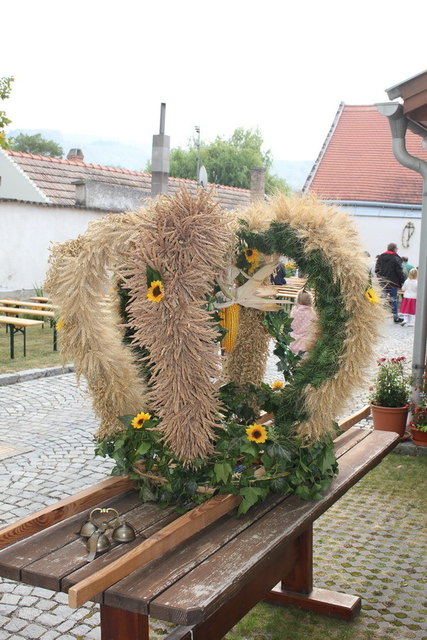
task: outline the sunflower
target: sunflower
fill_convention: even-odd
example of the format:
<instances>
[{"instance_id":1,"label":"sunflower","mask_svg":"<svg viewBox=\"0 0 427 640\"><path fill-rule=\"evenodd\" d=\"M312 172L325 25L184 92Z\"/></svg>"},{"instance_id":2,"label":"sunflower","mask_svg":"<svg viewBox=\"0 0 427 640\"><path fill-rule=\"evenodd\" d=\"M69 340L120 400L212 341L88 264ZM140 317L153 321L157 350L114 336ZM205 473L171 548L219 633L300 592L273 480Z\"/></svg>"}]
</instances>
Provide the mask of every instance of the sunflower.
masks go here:
<instances>
[{"instance_id":1,"label":"sunflower","mask_svg":"<svg viewBox=\"0 0 427 640\"><path fill-rule=\"evenodd\" d=\"M161 280L156 280L151 282L150 286L147 291L147 299L153 302L160 302L164 296L164 291L163 284Z\"/></svg>"},{"instance_id":2,"label":"sunflower","mask_svg":"<svg viewBox=\"0 0 427 640\"><path fill-rule=\"evenodd\" d=\"M145 422L151 418L151 414L147 413L139 413L133 418L132 423L131 423L134 429L138 429L142 428Z\"/></svg>"},{"instance_id":3,"label":"sunflower","mask_svg":"<svg viewBox=\"0 0 427 640\"><path fill-rule=\"evenodd\" d=\"M260 255L258 250L256 249L254 249L248 248L244 250L246 261L252 264L253 263L259 263L260 261Z\"/></svg>"},{"instance_id":4,"label":"sunflower","mask_svg":"<svg viewBox=\"0 0 427 640\"><path fill-rule=\"evenodd\" d=\"M246 429L247 439L260 444L265 442L267 439L267 432L266 428L262 425L254 423L256 424L251 425Z\"/></svg>"},{"instance_id":5,"label":"sunflower","mask_svg":"<svg viewBox=\"0 0 427 640\"><path fill-rule=\"evenodd\" d=\"M271 386L272 386L273 389L282 389L284 387L284 383L281 381L279 380L277 380L273 382Z\"/></svg>"},{"instance_id":6,"label":"sunflower","mask_svg":"<svg viewBox=\"0 0 427 640\"><path fill-rule=\"evenodd\" d=\"M377 295L372 287L368 287L365 292L365 296L369 302L374 303L378 303L379 301L379 299Z\"/></svg>"}]
</instances>

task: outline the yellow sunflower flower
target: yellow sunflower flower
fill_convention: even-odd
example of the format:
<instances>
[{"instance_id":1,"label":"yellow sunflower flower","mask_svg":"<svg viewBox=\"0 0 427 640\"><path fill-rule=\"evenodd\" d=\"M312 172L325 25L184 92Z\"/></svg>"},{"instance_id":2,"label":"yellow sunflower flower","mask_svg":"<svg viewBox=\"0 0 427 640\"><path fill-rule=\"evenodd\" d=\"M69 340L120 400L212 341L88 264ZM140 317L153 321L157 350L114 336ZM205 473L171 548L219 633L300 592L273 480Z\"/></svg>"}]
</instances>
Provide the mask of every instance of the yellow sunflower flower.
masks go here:
<instances>
[{"instance_id":1,"label":"yellow sunflower flower","mask_svg":"<svg viewBox=\"0 0 427 640\"><path fill-rule=\"evenodd\" d=\"M147 413L139 413L133 418L132 423L131 423L134 429L138 429L142 428L145 422L151 418L151 414Z\"/></svg>"},{"instance_id":2,"label":"yellow sunflower flower","mask_svg":"<svg viewBox=\"0 0 427 640\"><path fill-rule=\"evenodd\" d=\"M147 299L153 302L160 302L164 296L164 291L163 284L161 280L157 280L151 282L150 286L147 292Z\"/></svg>"},{"instance_id":3,"label":"yellow sunflower flower","mask_svg":"<svg viewBox=\"0 0 427 640\"><path fill-rule=\"evenodd\" d=\"M259 263L260 261L260 255L258 250L256 249L252 249L248 248L244 250L246 261L252 264L253 263Z\"/></svg>"},{"instance_id":4,"label":"yellow sunflower flower","mask_svg":"<svg viewBox=\"0 0 427 640\"><path fill-rule=\"evenodd\" d=\"M368 287L365 292L365 296L369 302L374 303L378 303L379 301L379 299L374 290L372 287Z\"/></svg>"},{"instance_id":5,"label":"yellow sunflower flower","mask_svg":"<svg viewBox=\"0 0 427 640\"><path fill-rule=\"evenodd\" d=\"M282 381L276 380L278 381L274 381L271 386L272 386L273 389L282 389L284 387L284 383Z\"/></svg>"},{"instance_id":6,"label":"yellow sunflower flower","mask_svg":"<svg viewBox=\"0 0 427 640\"><path fill-rule=\"evenodd\" d=\"M257 424L253 424L246 429L247 439L251 441L255 442L259 444L264 443L267 439L267 432L266 428L262 425Z\"/></svg>"}]
</instances>

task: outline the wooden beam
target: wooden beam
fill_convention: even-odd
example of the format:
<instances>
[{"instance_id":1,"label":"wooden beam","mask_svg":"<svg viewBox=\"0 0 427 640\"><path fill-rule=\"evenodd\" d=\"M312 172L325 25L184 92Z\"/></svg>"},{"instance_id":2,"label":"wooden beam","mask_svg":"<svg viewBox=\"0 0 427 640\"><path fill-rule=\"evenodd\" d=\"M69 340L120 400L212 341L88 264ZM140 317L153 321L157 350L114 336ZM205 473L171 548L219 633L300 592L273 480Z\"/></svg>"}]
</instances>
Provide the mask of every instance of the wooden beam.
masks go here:
<instances>
[{"instance_id":1,"label":"wooden beam","mask_svg":"<svg viewBox=\"0 0 427 640\"><path fill-rule=\"evenodd\" d=\"M370 416L371 410L369 404L357 412L346 418L338 423L340 430L344 431L348 429L356 424L361 420Z\"/></svg>"},{"instance_id":2,"label":"wooden beam","mask_svg":"<svg viewBox=\"0 0 427 640\"><path fill-rule=\"evenodd\" d=\"M240 504L242 497L228 493L227 495L217 495L188 512L171 523L133 549L102 569L73 586L68 590L69 606L76 609L99 593L125 577L134 570L159 557L213 522Z\"/></svg>"},{"instance_id":3,"label":"wooden beam","mask_svg":"<svg viewBox=\"0 0 427 640\"><path fill-rule=\"evenodd\" d=\"M55 503L12 524L7 526L0 530L0 548L1 548L37 533L57 523L90 507L95 506L111 497L129 489L133 488L133 482L127 476L119 476L115 477L110 477L91 487Z\"/></svg>"}]
</instances>

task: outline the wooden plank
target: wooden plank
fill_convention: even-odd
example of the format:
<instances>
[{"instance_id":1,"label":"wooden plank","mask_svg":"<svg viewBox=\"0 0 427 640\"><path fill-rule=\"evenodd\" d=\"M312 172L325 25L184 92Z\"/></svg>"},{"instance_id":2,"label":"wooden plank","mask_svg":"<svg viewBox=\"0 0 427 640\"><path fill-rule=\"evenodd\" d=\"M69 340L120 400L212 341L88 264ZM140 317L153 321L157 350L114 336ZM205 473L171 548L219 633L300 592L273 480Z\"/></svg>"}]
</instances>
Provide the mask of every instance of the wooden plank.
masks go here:
<instances>
[{"instance_id":1,"label":"wooden plank","mask_svg":"<svg viewBox=\"0 0 427 640\"><path fill-rule=\"evenodd\" d=\"M43 321L30 319L13 317L9 316L0 315L0 323L5 324L9 324L15 326L19 328L33 326L43 324Z\"/></svg>"},{"instance_id":2,"label":"wooden plank","mask_svg":"<svg viewBox=\"0 0 427 640\"><path fill-rule=\"evenodd\" d=\"M27 567L32 566L45 557L48 565L51 555L55 560L56 564L54 571L54 575L60 575L69 562L67 554L69 548L74 546L73 551L76 555L72 562L75 568L82 565L82 551L84 547L80 542L79 533L82 523L88 520L92 506L85 510L70 517L65 520L7 547L0 551L0 571L3 576L12 579L19 580L23 579L23 573ZM120 495L120 501L124 510L134 507L139 501L137 491L132 490ZM44 586L45 575L43 571L39 581L37 575L34 579L34 586ZM99 503L101 507L110 507L115 505L115 497ZM55 588L59 587L59 582L56 577ZM61 553L57 554L58 548ZM31 579L27 580L31 583Z\"/></svg>"},{"instance_id":3,"label":"wooden plank","mask_svg":"<svg viewBox=\"0 0 427 640\"><path fill-rule=\"evenodd\" d=\"M154 617L185 625L197 624L211 615L239 590L243 588L251 572L268 557L300 535L308 525L323 513L372 468L393 448L398 440L398 435L390 432L373 431L365 438L340 458L340 472L323 498L317 501L304 501L295 496L291 496L218 551L209 561L201 564L190 573L167 589L150 603L150 614ZM272 588L277 583L273 581L268 588Z\"/></svg>"},{"instance_id":4,"label":"wooden plank","mask_svg":"<svg viewBox=\"0 0 427 640\"><path fill-rule=\"evenodd\" d=\"M242 497L230 494L215 496L179 518L115 562L69 589L69 606L73 608L79 607L96 594L110 586L138 567L160 556L190 537L204 527L213 522L238 505Z\"/></svg>"},{"instance_id":5,"label":"wooden plank","mask_svg":"<svg viewBox=\"0 0 427 640\"><path fill-rule=\"evenodd\" d=\"M263 598L271 583L272 577L282 575L295 565L298 560L298 556L293 544L288 544L284 548L280 548L271 556L264 556L263 561L253 570L242 588L234 593L223 603L221 607L206 618L198 622L195 626L185 627L179 627L166 637L165 640L219 640L247 613Z\"/></svg>"},{"instance_id":6,"label":"wooden plank","mask_svg":"<svg viewBox=\"0 0 427 640\"><path fill-rule=\"evenodd\" d=\"M371 410L369 404L355 413L344 419L339 422L338 425L341 430L344 431L353 426L363 419L369 417Z\"/></svg>"},{"instance_id":7,"label":"wooden plank","mask_svg":"<svg viewBox=\"0 0 427 640\"><path fill-rule=\"evenodd\" d=\"M197 533L191 540L176 547L167 554L145 566L136 570L104 592L104 603L109 605L148 614L150 602L167 588L186 575L204 561L215 554L220 548L239 535L259 518L282 502L287 497L276 495L270 495L266 500L253 506L249 512L237 518L231 513L224 516L221 520ZM69 576L66 581L70 579L76 580L80 572L75 576Z\"/></svg>"},{"instance_id":8,"label":"wooden plank","mask_svg":"<svg viewBox=\"0 0 427 640\"><path fill-rule=\"evenodd\" d=\"M329 590L317 588L315 588L308 594L304 594L282 591L279 584L270 593L266 599L269 602L286 606L291 605L320 614L327 615L348 621L354 618L361 609L361 599L360 597Z\"/></svg>"},{"instance_id":9,"label":"wooden plank","mask_svg":"<svg viewBox=\"0 0 427 640\"><path fill-rule=\"evenodd\" d=\"M50 309L55 308L55 305L48 303L44 303L30 302L22 300L8 299L0 299L0 304L4 306L13 306L26 307L38 309Z\"/></svg>"},{"instance_id":10,"label":"wooden plank","mask_svg":"<svg viewBox=\"0 0 427 640\"><path fill-rule=\"evenodd\" d=\"M2 306L0 309L0 313L7 315L7 314L30 315L44 317L53 318L56 314L52 311L32 309L27 309L23 308Z\"/></svg>"},{"instance_id":11,"label":"wooden plank","mask_svg":"<svg viewBox=\"0 0 427 640\"><path fill-rule=\"evenodd\" d=\"M133 487L133 483L127 476L118 476L108 478L95 485L84 490L75 495L66 498L51 505L12 524L7 526L0 530L0 549L17 541L27 537L84 510L126 490Z\"/></svg>"},{"instance_id":12,"label":"wooden plank","mask_svg":"<svg viewBox=\"0 0 427 640\"><path fill-rule=\"evenodd\" d=\"M51 551L23 568L21 572L21 581L45 588L60 591L65 578L82 568L89 567L91 573L101 569L125 554L138 545L145 536L145 531L157 525L157 531L163 527L166 517L173 509L163 510L156 505L141 502L136 491L126 495L120 494L117 499L113 498L108 506L116 509L135 529L137 537L134 541L127 544L119 544L112 541L112 547L109 552L100 556L88 564L85 541L77 537L65 539L63 534L64 526L57 525L57 537L52 543ZM81 525L88 517L82 518L80 513L78 517L78 524L74 529L79 532ZM178 516L175 511L175 520ZM64 538L61 545L61 536ZM45 540L40 540L43 545ZM112 520L113 516L107 519Z\"/></svg>"}]
</instances>

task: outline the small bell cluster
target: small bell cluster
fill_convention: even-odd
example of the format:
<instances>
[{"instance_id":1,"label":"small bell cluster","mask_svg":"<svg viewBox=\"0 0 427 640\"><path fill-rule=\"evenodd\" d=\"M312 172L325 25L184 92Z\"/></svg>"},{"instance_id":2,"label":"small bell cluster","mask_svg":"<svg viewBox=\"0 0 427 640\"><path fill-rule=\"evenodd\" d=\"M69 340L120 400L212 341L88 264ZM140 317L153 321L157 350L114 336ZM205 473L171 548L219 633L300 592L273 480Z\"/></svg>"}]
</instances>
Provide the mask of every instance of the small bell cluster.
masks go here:
<instances>
[{"instance_id":1,"label":"small bell cluster","mask_svg":"<svg viewBox=\"0 0 427 640\"><path fill-rule=\"evenodd\" d=\"M97 507L91 511L89 518L81 527L79 534L86 542L86 547L88 551L87 561L91 561L99 554L106 552L111 548L112 540L119 543L127 543L133 541L136 536L135 529L119 515L116 509L112 508L103 508ZM115 516L111 521L104 521L99 522L99 516L111 514ZM111 540L106 534L111 529Z\"/></svg>"}]
</instances>

